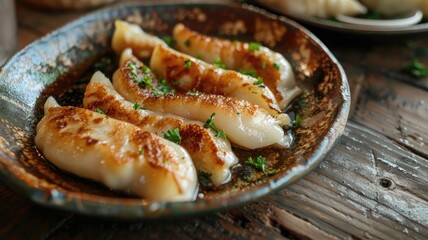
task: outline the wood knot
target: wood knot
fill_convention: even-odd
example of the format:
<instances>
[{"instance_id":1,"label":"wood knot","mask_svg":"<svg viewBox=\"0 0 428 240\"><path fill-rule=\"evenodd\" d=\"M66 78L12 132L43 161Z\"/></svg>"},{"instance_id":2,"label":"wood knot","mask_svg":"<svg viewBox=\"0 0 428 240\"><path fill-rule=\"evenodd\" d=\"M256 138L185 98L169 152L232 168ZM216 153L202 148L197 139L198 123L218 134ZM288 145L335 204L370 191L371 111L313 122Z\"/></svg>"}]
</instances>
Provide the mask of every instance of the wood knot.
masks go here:
<instances>
[{"instance_id":1,"label":"wood knot","mask_svg":"<svg viewBox=\"0 0 428 240\"><path fill-rule=\"evenodd\" d=\"M391 190L395 189L395 183L392 179L386 178L382 178L380 179L379 180L379 185L384 188Z\"/></svg>"}]
</instances>

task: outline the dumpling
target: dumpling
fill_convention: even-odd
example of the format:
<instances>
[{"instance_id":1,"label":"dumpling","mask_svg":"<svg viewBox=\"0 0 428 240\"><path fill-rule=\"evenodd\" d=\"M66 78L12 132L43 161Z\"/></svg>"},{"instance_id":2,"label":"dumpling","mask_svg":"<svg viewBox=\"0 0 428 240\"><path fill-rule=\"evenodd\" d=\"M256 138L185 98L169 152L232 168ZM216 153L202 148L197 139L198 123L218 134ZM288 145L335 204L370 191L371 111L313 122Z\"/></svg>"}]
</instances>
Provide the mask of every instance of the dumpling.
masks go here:
<instances>
[{"instance_id":1,"label":"dumpling","mask_svg":"<svg viewBox=\"0 0 428 240\"><path fill-rule=\"evenodd\" d=\"M150 73L145 74L141 71L143 64L134 58L129 58L122 55L121 60L122 66L113 74L113 84L116 90L127 100L133 102L137 102L143 107L150 110L159 112L170 113L188 119L204 122L212 118L212 123L218 128L218 132L225 132L227 137L231 142L244 148L253 149L274 145L283 147L287 146L287 139L279 123L288 124L290 121L288 117L280 120L272 117L267 111L255 105L243 100L216 95L195 93L189 94L166 94L162 96L155 96L150 89L146 89L134 80L133 68L137 70L139 78L153 78L154 76ZM134 68L129 66L137 66ZM215 113L215 117L211 116Z\"/></svg>"},{"instance_id":2,"label":"dumpling","mask_svg":"<svg viewBox=\"0 0 428 240\"><path fill-rule=\"evenodd\" d=\"M225 138L215 137L213 131L203 127L203 122L191 121L169 114L152 112L148 110L143 110L138 105L127 101L117 93L109 80L101 72L96 72L87 86L83 101L85 108L94 110L99 108L110 117L131 123L146 131L151 132L163 137L165 133L169 130L177 128L181 137L180 145L186 149L190 155L197 170L203 172L210 174L210 178L214 185L218 186L230 180L230 167L238 163L238 159L232 151L229 141Z\"/></svg>"},{"instance_id":3,"label":"dumpling","mask_svg":"<svg viewBox=\"0 0 428 240\"><path fill-rule=\"evenodd\" d=\"M362 14L366 13L367 9L360 3L356 0L262 0L258 1L271 8L289 13L305 16L328 17L333 17L339 14L348 15L355 15Z\"/></svg>"},{"instance_id":4,"label":"dumpling","mask_svg":"<svg viewBox=\"0 0 428 240\"><path fill-rule=\"evenodd\" d=\"M142 130L131 124L113 119L101 114L86 109L74 107L60 107L52 97L45 102L45 115L37 125L35 141L36 145L48 160L61 169L85 178L96 180L113 189L119 190L130 191L148 200L159 201L189 201L194 199L197 188L197 177L195 168L188 153L180 146L153 134Z\"/></svg>"},{"instance_id":5,"label":"dumpling","mask_svg":"<svg viewBox=\"0 0 428 240\"><path fill-rule=\"evenodd\" d=\"M207 36L193 31L187 28L182 24L177 24L173 30L173 38L176 44L175 45L178 50L192 56L213 64L224 65L225 68L243 72L261 78L274 95L279 104L280 109L285 109L292 100L301 93L301 89L296 85L294 73L288 61L282 55L256 43L245 43Z\"/></svg>"},{"instance_id":6,"label":"dumpling","mask_svg":"<svg viewBox=\"0 0 428 240\"><path fill-rule=\"evenodd\" d=\"M397 15L404 14L417 9L420 7L423 11L423 4L428 5L428 0L373 0L359 0L370 9L385 15ZM425 16L427 16L427 12L425 12Z\"/></svg>"},{"instance_id":7,"label":"dumpling","mask_svg":"<svg viewBox=\"0 0 428 240\"><path fill-rule=\"evenodd\" d=\"M112 47L115 53L119 56L125 48L132 48L134 53L138 58L143 59L148 59L151 55L155 46L160 45L166 45L166 43L162 40L157 37L144 32L139 26L134 24L130 24L124 21L116 20L115 23L115 28L112 39Z\"/></svg>"},{"instance_id":8,"label":"dumpling","mask_svg":"<svg viewBox=\"0 0 428 240\"><path fill-rule=\"evenodd\" d=\"M267 110L271 115L276 116L283 114L280 110L279 106L272 92L261 81L254 78L234 71L226 70L219 68L178 52L170 48L160 45L154 49L150 62L150 67L157 76L164 79L171 84L174 84L174 88L183 92L194 91L199 91L204 93L222 95L229 97L233 97L245 100L257 105Z\"/></svg>"}]
</instances>

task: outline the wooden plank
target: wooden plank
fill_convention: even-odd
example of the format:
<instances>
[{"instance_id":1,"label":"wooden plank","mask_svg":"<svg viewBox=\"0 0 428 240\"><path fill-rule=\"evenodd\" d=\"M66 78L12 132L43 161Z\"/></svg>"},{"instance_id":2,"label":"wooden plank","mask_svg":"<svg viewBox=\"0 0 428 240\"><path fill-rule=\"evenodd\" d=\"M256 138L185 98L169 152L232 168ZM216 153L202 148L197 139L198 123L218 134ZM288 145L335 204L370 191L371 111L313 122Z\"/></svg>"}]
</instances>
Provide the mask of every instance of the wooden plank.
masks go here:
<instances>
[{"instance_id":1,"label":"wooden plank","mask_svg":"<svg viewBox=\"0 0 428 240\"><path fill-rule=\"evenodd\" d=\"M386 77L384 75L374 71L364 69L351 64L347 62L344 62L345 69L358 68L362 78L361 93L356 104L355 113L352 117L352 120L377 131L393 139L414 152L426 157L428 156L428 125L426 124L428 120L428 95L426 91L403 82Z\"/></svg>"},{"instance_id":2,"label":"wooden plank","mask_svg":"<svg viewBox=\"0 0 428 240\"><path fill-rule=\"evenodd\" d=\"M18 23L19 28L23 28L30 29L34 32L38 33L40 37L60 27L84 14L89 11L70 11L66 12L62 11L52 11L40 9L36 8L21 1L16 2L16 7Z\"/></svg>"}]
</instances>

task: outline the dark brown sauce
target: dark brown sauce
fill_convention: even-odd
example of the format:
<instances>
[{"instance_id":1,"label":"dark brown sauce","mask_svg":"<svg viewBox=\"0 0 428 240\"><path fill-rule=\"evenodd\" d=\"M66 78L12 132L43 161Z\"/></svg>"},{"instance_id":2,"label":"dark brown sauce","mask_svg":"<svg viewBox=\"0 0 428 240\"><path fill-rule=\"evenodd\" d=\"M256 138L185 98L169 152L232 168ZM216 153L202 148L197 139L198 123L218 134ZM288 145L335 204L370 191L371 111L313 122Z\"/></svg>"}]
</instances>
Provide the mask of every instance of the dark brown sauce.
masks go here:
<instances>
[{"instance_id":1,"label":"dark brown sauce","mask_svg":"<svg viewBox=\"0 0 428 240\"><path fill-rule=\"evenodd\" d=\"M200 184L198 197L202 198L212 197L228 193L232 189L242 189L259 183L265 181L271 176L251 166L245 162L249 157L256 158L261 155L266 158L266 170L270 172L276 171L278 175L295 163L295 156L291 156L295 143L298 139L293 126L285 130L286 134L293 140L289 149L284 149L266 148L254 150L247 150L233 146L233 151L239 159L239 163L231 169L232 174L231 181L219 187L214 187L209 180L200 177ZM49 96L53 96L61 106L72 106L83 107L82 101L86 87L95 71L102 71L110 80L117 65L117 60L110 50L96 59L92 59L89 63L83 64L73 71L61 77L53 84L47 87L39 99L36 108L36 116L38 122L43 116L43 105L45 101ZM125 192L108 190L105 186L91 180L83 179L73 174L64 172L54 166L50 163L47 163L55 173L73 181L79 183L75 184L80 191L105 195L112 196L122 195L128 197L136 197L131 194ZM300 110L304 101L299 97L285 112L291 117L294 123L296 114L301 114Z\"/></svg>"}]
</instances>

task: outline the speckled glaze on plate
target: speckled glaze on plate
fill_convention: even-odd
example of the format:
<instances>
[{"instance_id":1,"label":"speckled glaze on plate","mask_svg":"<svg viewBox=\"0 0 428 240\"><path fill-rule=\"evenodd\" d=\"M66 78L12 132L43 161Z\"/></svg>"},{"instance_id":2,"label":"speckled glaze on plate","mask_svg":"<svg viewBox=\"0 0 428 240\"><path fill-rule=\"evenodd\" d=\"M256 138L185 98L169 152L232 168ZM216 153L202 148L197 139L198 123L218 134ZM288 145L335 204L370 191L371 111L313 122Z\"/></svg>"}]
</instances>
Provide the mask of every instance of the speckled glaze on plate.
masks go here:
<instances>
[{"instance_id":1,"label":"speckled glaze on plate","mask_svg":"<svg viewBox=\"0 0 428 240\"><path fill-rule=\"evenodd\" d=\"M267 195L302 177L316 166L333 146L344 130L349 110L350 99L348 83L344 71L332 54L315 36L297 24L287 19L269 14L245 4L225 2L215 4L204 1L204 3L171 4L167 2L153 4L147 3L139 3L117 6L93 13L73 22L35 42L18 53L7 62L0 71L0 179L16 191L21 193L33 201L42 205L83 214L120 219L150 219L164 217L174 217L222 210L243 205ZM178 22L182 22L194 29L206 34L249 41L258 41L282 53L291 63L296 73L298 83L304 90L304 94L294 104L293 112L303 117L302 125L295 129L295 140L290 149L275 152L276 161L273 167L279 171L274 175L254 174L250 180L239 179L245 164L241 157L241 166L234 170L236 180L221 189L206 193L204 198L195 201L178 203L150 202L122 193L110 191L99 184L76 177L56 169L40 154L34 144L35 126L43 115L41 106L48 94L59 98L65 92L84 87L88 79L82 75L92 65L110 50L109 44L113 28L113 21L118 18L140 24L146 31L162 36L171 34L172 27ZM259 150L261 155L267 150Z\"/></svg>"}]
</instances>

